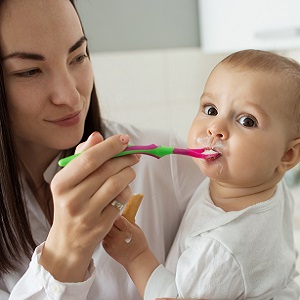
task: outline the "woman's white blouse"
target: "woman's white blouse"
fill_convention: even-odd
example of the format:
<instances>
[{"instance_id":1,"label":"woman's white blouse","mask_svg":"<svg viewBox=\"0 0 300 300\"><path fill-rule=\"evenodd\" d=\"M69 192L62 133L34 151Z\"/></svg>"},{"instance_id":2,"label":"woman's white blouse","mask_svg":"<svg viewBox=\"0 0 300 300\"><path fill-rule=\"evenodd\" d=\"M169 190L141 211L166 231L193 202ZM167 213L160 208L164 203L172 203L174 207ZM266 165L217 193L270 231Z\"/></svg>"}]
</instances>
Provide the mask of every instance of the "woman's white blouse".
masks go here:
<instances>
[{"instance_id":1,"label":"woman's white blouse","mask_svg":"<svg viewBox=\"0 0 300 300\"><path fill-rule=\"evenodd\" d=\"M80 283L62 283L55 280L42 266L37 263L43 248L43 243L46 239L50 228L49 224L29 189L25 184L25 189L28 212L34 238L38 246L33 255L31 261L24 259L22 266L18 272L6 274L0 281L0 299L70 299L137 300L141 299L136 289L124 268L112 259L104 250L100 244L95 251L85 281ZM144 230L153 251L160 262L163 264L174 239L186 206L193 193L204 177L189 157L170 155L158 160L152 157L144 155L139 163L134 167L137 175L131 187L133 193L144 193L144 198L136 218L136 223ZM185 142L180 141L172 134L159 131L138 129L131 126L124 126L111 122L106 122L106 137L118 133L127 133L131 138L131 144L144 145L153 143L161 145L180 147L186 147ZM57 158L48 168L44 174L45 180L49 183L57 171Z\"/></svg>"}]
</instances>

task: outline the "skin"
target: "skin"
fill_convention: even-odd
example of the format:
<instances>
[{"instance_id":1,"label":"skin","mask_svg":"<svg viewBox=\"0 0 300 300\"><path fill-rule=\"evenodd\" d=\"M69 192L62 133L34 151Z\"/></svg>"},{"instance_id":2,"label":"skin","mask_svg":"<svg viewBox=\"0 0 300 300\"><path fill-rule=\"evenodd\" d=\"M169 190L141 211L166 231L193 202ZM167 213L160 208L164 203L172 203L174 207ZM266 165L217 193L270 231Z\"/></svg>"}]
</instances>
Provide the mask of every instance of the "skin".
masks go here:
<instances>
[{"instance_id":1,"label":"skin","mask_svg":"<svg viewBox=\"0 0 300 300\"><path fill-rule=\"evenodd\" d=\"M300 143L299 134L292 130L292 125L287 117L289 107L287 103L288 85L280 75L250 71L242 71L221 62L213 71L209 77L200 100L200 107L189 131L188 142L190 148L206 147L221 153L216 159L193 159L201 171L210 178L210 194L215 205L226 211L237 211L271 198L275 191L276 185L281 179L285 172L297 164L300 156ZM136 224L131 224L124 218L119 218L103 242L106 251L115 259L125 267L143 297L147 282L152 272L159 264L152 253L142 232ZM128 226L132 232L132 239L130 243L125 242Z\"/></svg>"},{"instance_id":2,"label":"skin","mask_svg":"<svg viewBox=\"0 0 300 300\"><path fill-rule=\"evenodd\" d=\"M215 204L226 211L239 210L270 198L274 194L276 185L287 170L293 166L294 161L288 161L293 153L293 146L298 144L297 135L291 132L291 124L282 112L287 109L286 99L287 91L283 84L283 79L278 75L260 72L248 71L238 71L225 64L219 64L209 76L200 100L200 107L189 131L188 140L189 147L211 147L222 154L214 161L194 160L202 172L211 179L210 191ZM297 152L290 158L298 159Z\"/></svg>"},{"instance_id":3,"label":"skin","mask_svg":"<svg viewBox=\"0 0 300 300\"><path fill-rule=\"evenodd\" d=\"M89 106L93 80L91 64L86 54L86 43L79 20L74 9L68 0L28 0L24 1L10 0L4 4L0 18L0 34L5 84L17 153L25 177L41 208L46 213L46 205L44 193L40 187L44 185L43 172L62 149L68 149L79 143L84 130L84 123ZM131 193L129 184L135 177L135 173L130 167L138 162L139 158L133 155L116 159L110 159L115 155L126 148L130 138L126 135L116 135L104 141L100 133L93 133L85 144L80 145L80 150L87 150L78 158L73 161L56 175L51 184L53 200L52 215L46 215L52 226L39 262L58 280L64 282L74 282L83 281L94 250L108 232L120 211L109 204L115 198L122 203L127 202Z\"/></svg>"}]
</instances>

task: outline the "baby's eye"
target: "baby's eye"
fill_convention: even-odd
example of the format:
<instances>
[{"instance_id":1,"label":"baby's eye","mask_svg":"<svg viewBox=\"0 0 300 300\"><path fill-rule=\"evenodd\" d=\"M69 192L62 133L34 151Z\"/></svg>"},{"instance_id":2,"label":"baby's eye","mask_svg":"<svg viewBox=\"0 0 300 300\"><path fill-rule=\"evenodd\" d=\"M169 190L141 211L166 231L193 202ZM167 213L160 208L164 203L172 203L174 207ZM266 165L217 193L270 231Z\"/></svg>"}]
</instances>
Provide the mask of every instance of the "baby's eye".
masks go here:
<instances>
[{"instance_id":1,"label":"baby's eye","mask_svg":"<svg viewBox=\"0 0 300 300\"><path fill-rule=\"evenodd\" d=\"M218 113L217 109L213 106L212 105L208 105L204 107L204 113L208 115L216 116Z\"/></svg>"},{"instance_id":2,"label":"baby's eye","mask_svg":"<svg viewBox=\"0 0 300 300\"><path fill-rule=\"evenodd\" d=\"M239 122L239 123L245 127L249 127L250 128L255 127L257 126L257 122L255 118L253 117L245 116L240 117L237 121Z\"/></svg>"}]
</instances>

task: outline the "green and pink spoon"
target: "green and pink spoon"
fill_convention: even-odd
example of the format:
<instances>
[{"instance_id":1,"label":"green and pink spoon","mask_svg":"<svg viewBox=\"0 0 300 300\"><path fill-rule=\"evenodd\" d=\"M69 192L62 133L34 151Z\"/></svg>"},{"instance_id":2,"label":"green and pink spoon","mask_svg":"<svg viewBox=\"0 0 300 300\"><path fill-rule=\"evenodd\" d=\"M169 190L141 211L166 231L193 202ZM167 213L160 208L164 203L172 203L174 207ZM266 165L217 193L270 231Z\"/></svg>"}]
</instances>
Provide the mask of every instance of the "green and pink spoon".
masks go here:
<instances>
[{"instance_id":1,"label":"green and pink spoon","mask_svg":"<svg viewBox=\"0 0 300 300\"><path fill-rule=\"evenodd\" d=\"M213 159L219 157L220 153L212 149L207 148L191 149L174 148L174 147L159 146L155 144L148 145L141 146L135 145L129 145L126 149L113 157L118 157L126 155L135 154L143 154L148 155L154 157L158 159L163 157L167 155L173 154L184 155L196 158L206 159ZM64 158L58 161L59 166L63 167L67 165L68 163L81 154L82 153L78 153Z\"/></svg>"}]
</instances>

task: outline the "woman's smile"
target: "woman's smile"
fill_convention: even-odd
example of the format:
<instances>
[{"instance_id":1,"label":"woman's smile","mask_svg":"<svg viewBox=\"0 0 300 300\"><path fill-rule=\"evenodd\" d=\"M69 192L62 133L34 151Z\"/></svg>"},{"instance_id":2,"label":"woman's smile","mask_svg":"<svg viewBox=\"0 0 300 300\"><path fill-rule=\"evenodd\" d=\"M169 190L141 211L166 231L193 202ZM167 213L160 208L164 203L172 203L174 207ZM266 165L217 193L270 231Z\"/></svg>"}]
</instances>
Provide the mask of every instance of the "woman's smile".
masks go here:
<instances>
[{"instance_id":1,"label":"woman's smile","mask_svg":"<svg viewBox=\"0 0 300 300\"><path fill-rule=\"evenodd\" d=\"M66 127L73 126L79 123L82 115L80 110L71 114L65 116L61 118L51 121L50 122L60 126Z\"/></svg>"}]
</instances>

